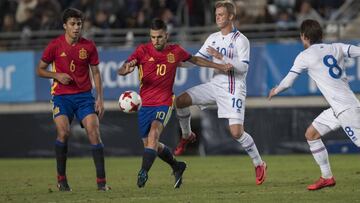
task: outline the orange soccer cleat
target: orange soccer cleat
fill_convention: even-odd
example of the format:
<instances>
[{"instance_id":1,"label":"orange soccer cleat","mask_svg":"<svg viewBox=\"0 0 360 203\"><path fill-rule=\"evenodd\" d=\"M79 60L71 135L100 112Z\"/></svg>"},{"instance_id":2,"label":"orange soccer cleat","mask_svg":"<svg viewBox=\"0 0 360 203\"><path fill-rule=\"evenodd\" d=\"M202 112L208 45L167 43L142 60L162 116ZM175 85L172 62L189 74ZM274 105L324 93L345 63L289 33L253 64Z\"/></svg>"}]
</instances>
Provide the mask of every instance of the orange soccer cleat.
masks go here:
<instances>
[{"instance_id":1,"label":"orange soccer cleat","mask_svg":"<svg viewBox=\"0 0 360 203\"><path fill-rule=\"evenodd\" d=\"M195 142L196 138L196 134L192 132L191 132L187 139L181 138L181 139L174 152L174 153L176 156L181 155L185 152L187 144L190 143Z\"/></svg>"},{"instance_id":2,"label":"orange soccer cleat","mask_svg":"<svg viewBox=\"0 0 360 203\"><path fill-rule=\"evenodd\" d=\"M315 182L315 183L308 186L307 189L310 190L317 190L321 189L325 187L330 187L335 186L336 182L334 178L334 177L329 178L327 179L320 177L320 179Z\"/></svg>"},{"instance_id":3,"label":"orange soccer cleat","mask_svg":"<svg viewBox=\"0 0 360 203\"><path fill-rule=\"evenodd\" d=\"M255 166L256 180L256 184L259 185L260 185L265 181L266 177L266 172L267 166L265 162L263 161L264 162L260 165L256 167Z\"/></svg>"}]
</instances>

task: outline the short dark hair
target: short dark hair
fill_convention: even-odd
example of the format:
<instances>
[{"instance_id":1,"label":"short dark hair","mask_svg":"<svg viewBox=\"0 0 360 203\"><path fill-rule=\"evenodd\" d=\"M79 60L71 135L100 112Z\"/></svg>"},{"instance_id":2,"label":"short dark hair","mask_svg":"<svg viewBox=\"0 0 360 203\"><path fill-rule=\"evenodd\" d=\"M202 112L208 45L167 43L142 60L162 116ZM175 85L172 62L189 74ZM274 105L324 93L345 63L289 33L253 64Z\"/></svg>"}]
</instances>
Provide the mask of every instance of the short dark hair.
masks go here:
<instances>
[{"instance_id":1,"label":"short dark hair","mask_svg":"<svg viewBox=\"0 0 360 203\"><path fill-rule=\"evenodd\" d=\"M309 19L303 21L300 27L300 33L304 35L304 37L308 38L310 40L310 44L318 43L322 42L323 34L322 28L318 21Z\"/></svg>"},{"instance_id":2,"label":"short dark hair","mask_svg":"<svg viewBox=\"0 0 360 203\"><path fill-rule=\"evenodd\" d=\"M79 18L83 21L84 21L84 17L83 13L79 10L74 8L68 8L64 10L62 15L62 19L64 24L68 21L69 18Z\"/></svg>"},{"instance_id":3,"label":"short dark hair","mask_svg":"<svg viewBox=\"0 0 360 203\"><path fill-rule=\"evenodd\" d=\"M166 23L162 20L158 18L156 18L152 20L150 27L153 30L162 30L167 31L167 27Z\"/></svg>"}]
</instances>

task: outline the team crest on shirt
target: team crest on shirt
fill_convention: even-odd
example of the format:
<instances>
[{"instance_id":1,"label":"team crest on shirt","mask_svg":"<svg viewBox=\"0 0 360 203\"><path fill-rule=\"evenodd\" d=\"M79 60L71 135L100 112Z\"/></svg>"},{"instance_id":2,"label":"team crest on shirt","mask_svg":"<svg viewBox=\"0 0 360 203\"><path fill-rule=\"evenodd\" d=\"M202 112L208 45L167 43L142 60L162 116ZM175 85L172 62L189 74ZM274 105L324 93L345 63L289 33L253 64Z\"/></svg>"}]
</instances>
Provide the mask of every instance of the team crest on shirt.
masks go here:
<instances>
[{"instance_id":1,"label":"team crest on shirt","mask_svg":"<svg viewBox=\"0 0 360 203\"><path fill-rule=\"evenodd\" d=\"M174 54L170 52L167 56L167 59L168 63L175 63L175 55Z\"/></svg>"},{"instance_id":2,"label":"team crest on shirt","mask_svg":"<svg viewBox=\"0 0 360 203\"><path fill-rule=\"evenodd\" d=\"M230 43L229 48L234 48L234 47L233 43Z\"/></svg>"},{"instance_id":3,"label":"team crest on shirt","mask_svg":"<svg viewBox=\"0 0 360 203\"><path fill-rule=\"evenodd\" d=\"M86 59L88 55L86 50L83 48L82 47L80 51L79 49L79 59L83 59L82 60Z\"/></svg>"},{"instance_id":4,"label":"team crest on shirt","mask_svg":"<svg viewBox=\"0 0 360 203\"><path fill-rule=\"evenodd\" d=\"M212 46L215 46L216 42L214 40L212 43Z\"/></svg>"}]
</instances>

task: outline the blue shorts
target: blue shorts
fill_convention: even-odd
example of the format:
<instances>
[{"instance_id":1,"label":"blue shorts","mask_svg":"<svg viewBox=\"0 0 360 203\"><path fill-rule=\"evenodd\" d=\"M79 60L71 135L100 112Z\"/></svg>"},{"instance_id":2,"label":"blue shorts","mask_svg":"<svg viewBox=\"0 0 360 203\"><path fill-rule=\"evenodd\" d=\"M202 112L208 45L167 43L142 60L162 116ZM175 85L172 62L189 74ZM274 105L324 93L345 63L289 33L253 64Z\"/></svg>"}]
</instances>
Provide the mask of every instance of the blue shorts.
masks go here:
<instances>
[{"instance_id":1,"label":"blue shorts","mask_svg":"<svg viewBox=\"0 0 360 203\"><path fill-rule=\"evenodd\" d=\"M53 118L55 118L60 115L66 115L71 123L73 119L74 115L75 115L77 119L81 122L86 116L90 114L95 113L95 100L90 90L89 92L85 92L76 94L58 95L54 95L52 99L53 107Z\"/></svg>"},{"instance_id":2,"label":"blue shorts","mask_svg":"<svg viewBox=\"0 0 360 203\"><path fill-rule=\"evenodd\" d=\"M173 110L172 106L143 106L138 113L138 119L140 134L141 138L147 138L151 127L152 121L157 120L162 123L164 127L165 127L171 116Z\"/></svg>"}]
</instances>

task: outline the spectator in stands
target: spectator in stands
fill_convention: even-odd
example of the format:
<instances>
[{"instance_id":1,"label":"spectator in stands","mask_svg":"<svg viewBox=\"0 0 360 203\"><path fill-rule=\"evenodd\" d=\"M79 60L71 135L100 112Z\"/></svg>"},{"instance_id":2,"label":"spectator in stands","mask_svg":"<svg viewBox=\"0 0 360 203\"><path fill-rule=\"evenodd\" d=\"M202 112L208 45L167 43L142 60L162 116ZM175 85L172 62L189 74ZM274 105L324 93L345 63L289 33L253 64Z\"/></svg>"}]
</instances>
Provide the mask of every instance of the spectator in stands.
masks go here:
<instances>
[{"instance_id":1,"label":"spectator in stands","mask_svg":"<svg viewBox=\"0 0 360 203\"><path fill-rule=\"evenodd\" d=\"M26 10L25 8L23 15L24 13L24 19L26 19L25 21L19 24L22 31L25 32L23 31L27 32L29 30L38 30L40 26L40 23L38 17L37 19L34 13L34 9L27 8Z\"/></svg>"},{"instance_id":2,"label":"spectator in stands","mask_svg":"<svg viewBox=\"0 0 360 203\"><path fill-rule=\"evenodd\" d=\"M30 20L30 18L32 17L32 13L31 15L28 14L33 12L30 11L33 10L34 10L37 5L38 1L36 0L20 0L16 11L16 21L18 24L22 24L26 23L26 21Z\"/></svg>"},{"instance_id":3,"label":"spectator in stands","mask_svg":"<svg viewBox=\"0 0 360 203\"><path fill-rule=\"evenodd\" d=\"M268 6L266 5L264 5L259 11L258 15L255 18L254 23L256 24L269 23L273 23L275 22L274 18L270 13L268 9Z\"/></svg>"},{"instance_id":4,"label":"spectator in stands","mask_svg":"<svg viewBox=\"0 0 360 203\"><path fill-rule=\"evenodd\" d=\"M41 13L40 26L40 30L60 30L61 28L60 24L58 23L59 19L57 14L50 10L45 10Z\"/></svg>"},{"instance_id":5,"label":"spectator in stands","mask_svg":"<svg viewBox=\"0 0 360 203\"><path fill-rule=\"evenodd\" d=\"M294 21L291 16L287 11L288 10L280 10L278 14L277 21L276 19L277 29L280 30L287 30L291 28L292 23L294 23Z\"/></svg>"},{"instance_id":6,"label":"spectator in stands","mask_svg":"<svg viewBox=\"0 0 360 203\"><path fill-rule=\"evenodd\" d=\"M235 3L234 1L236 8L235 25L235 27L239 28L240 26L245 24L249 24L253 23L254 19L253 16L249 15L246 10L247 9L245 3L242 1L236 1Z\"/></svg>"},{"instance_id":7,"label":"spectator in stands","mask_svg":"<svg viewBox=\"0 0 360 203\"><path fill-rule=\"evenodd\" d=\"M6 15L5 13L3 20L1 24L3 25L0 27L0 31L3 32L13 32L18 31L18 28L16 23L15 18L12 14L7 13Z\"/></svg>"},{"instance_id":8,"label":"spectator in stands","mask_svg":"<svg viewBox=\"0 0 360 203\"><path fill-rule=\"evenodd\" d=\"M97 11L96 12L95 17L94 26L101 29L105 29L110 27L109 18L109 14L107 13L103 10L99 10Z\"/></svg>"},{"instance_id":9,"label":"spectator in stands","mask_svg":"<svg viewBox=\"0 0 360 203\"><path fill-rule=\"evenodd\" d=\"M17 6L17 2L16 1L8 0L1 0L0 3L0 31L2 26L2 25L4 17L6 17L4 16L11 13L15 13L16 11Z\"/></svg>"},{"instance_id":10,"label":"spectator in stands","mask_svg":"<svg viewBox=\"0 0 360 203\"><path fill-rule=\"evenodd\" d=\"M173 28L177 26L176 18L175 18L173 13L172 12L169 8L164 8L160 10L159 18L165 22L167 26L168 30L168 33L172 33Z\"/></svg>"},{"instance_id":11,"label":"spectator in stands","mask_svg":"<svg viewBox=\"0 0 360 203\"><path fill-rule=\"evenodd\" d=\"M297 23L300 25L304 20L309 19L315 20L319 22L321 26L323 24L323 20L322 18L317 11L313 8L311 4L308 0L305 0L301 3L299 12L297 15Z\"/></svg>"},{"instance_id":12,"label":"spectator in stands","mask_svg":"<svg viewBox=\"0 0 360 203\"><path fill-rule=\"evenodd\" d=\"M75 0L71 5L71 7L81 10L84 14L86 18L94 17L92 16L95 14L94 1L95 0Z\"/></svg>"}]
</instances>

